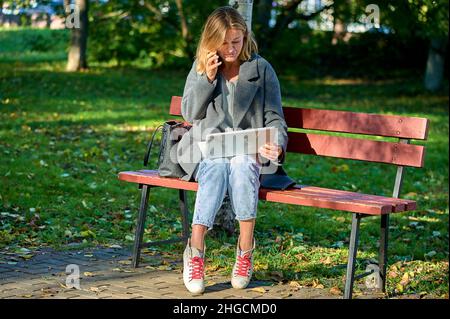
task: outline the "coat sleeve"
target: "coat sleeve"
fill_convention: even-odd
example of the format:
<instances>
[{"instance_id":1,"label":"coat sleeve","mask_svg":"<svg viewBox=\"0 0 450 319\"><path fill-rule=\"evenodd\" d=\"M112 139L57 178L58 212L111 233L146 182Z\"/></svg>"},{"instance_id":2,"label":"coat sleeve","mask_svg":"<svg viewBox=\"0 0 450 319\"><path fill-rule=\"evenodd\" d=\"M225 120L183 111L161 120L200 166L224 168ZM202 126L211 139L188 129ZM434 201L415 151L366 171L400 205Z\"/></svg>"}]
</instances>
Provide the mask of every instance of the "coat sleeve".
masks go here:
<instances>
[{"instance_id":1,"label":"coat sleeve","mask_svg":"<svg viewBox=\"0 0 450 319\"><path fill-rule=\"evenodd\" d=\"M266 127L272 126L278 128L278 144L282 149L282 153L278 160L282 164L284 161L288 141L287 128L282 108L280 84L276 74L272 66L268 62L264 72L264 88L265 92L264 97L264 119Z\"/></svg>"},{"instance_id":2,"label":"coat sleeve","mask_svg":"<svg viewBox=\"0 0 450 319\"><path fill-rule=\"evenodd\" d=\"M187 122L192 123L196 120L203 119L206 115L206 111L211 98L217 83L217 77L211 84L208 80L205 73L201 74L197 73L196 68L196 61L195 61L188 75L184 88L181 107L181 112L183 117Z\"/></svg>"}]
</instances>

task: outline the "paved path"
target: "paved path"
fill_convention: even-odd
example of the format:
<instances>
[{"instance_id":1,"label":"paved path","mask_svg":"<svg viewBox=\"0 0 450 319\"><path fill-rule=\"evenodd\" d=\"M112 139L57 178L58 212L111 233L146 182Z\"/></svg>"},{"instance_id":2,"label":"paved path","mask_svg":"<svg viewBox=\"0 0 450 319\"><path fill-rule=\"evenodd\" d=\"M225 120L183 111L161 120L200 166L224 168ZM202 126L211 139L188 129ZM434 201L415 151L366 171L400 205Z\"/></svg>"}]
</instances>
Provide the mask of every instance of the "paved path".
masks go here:
<instances>
[{"instance_id":1,"label":"paved path","mask_svg":"<svg viewBox=\"0 0 450 319\"><path fill-rule=\"evenodd\" d=\"M130 299L153 298L216 298L220 299L235 298L255 299L260 298L285 298L289 299L342 298L341 294L333 294L329 290L306 287L297 287L287 283L283 284L264 281L253 280L247 289L237 290L232 288L228 277L216 275L206 275L206 289L204 294L195 296L189 293L183 285L181 272L182 266L181 255L165 256L162 260L160 255L150 252L143 255L144 260L138 269L131 268L131 251L119 247L113 248L100 247L93 249L62 251L55 251L47 248L41 250L28 260L22 260L5 252L0 252L0 298L41 298L62 299L81 298L85 299L122 298ZM79 289L69 287L77 284L77 280L66 280L75 274L71 269L66 273L67 265L77 265L79 270ZM355 296L359 298L380 298L379 293Z\"/></svg>"}]
</instances>

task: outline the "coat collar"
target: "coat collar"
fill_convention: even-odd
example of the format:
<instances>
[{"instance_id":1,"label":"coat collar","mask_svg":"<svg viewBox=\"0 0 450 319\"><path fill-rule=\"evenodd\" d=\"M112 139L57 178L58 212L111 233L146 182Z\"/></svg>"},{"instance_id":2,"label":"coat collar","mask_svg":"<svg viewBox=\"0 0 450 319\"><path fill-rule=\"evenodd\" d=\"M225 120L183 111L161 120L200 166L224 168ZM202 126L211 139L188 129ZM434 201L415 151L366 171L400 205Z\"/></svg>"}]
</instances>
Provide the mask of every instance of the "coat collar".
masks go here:
<instances>
[{"instance_id":1,"label":"coat collar","mask_svg":"<svg viewBox=\"0 0 450 319\"><path fill-rule=\"evenodd\" d=\"M240 66L239 75L239 79L250 81L257 79L259 76L258 60L259 56L257 54L253 54L249 59L243 62Z\"/></svg>"},{"instance_id":2,"label":"coat collar","mask_svg":"<svg viewBox=\"0 0 450 319\"><path fill-rule=\"evenodd\" d=\"M236 129L240 124L247 111L249 108L258 89L258 85L254 81L260 77L260 71L258 66L259 58L258 54L253 54L249 60L243 62L240 67L238 80L236 88L236 93L234 99L233 125Z\"/></svg>"},{"instance_id":3,"label":"coat collar","mask_svg":"<svg viewBox=\"0 0 450 319\"><path fill-rule=\"evenodd\" d=\"M259 62L259 55L253 54L249 59L243 62L240 66L238 80L236 86L236 93L234 97L233 120L233 127L237 129L249 108L258 89L258 87L256 80L260 77ZM220 109L222 106L222 92L221 90L223 77L218 77L217 88L213 97L216 102L216 104Z\"/></svg>"}]
</instances>

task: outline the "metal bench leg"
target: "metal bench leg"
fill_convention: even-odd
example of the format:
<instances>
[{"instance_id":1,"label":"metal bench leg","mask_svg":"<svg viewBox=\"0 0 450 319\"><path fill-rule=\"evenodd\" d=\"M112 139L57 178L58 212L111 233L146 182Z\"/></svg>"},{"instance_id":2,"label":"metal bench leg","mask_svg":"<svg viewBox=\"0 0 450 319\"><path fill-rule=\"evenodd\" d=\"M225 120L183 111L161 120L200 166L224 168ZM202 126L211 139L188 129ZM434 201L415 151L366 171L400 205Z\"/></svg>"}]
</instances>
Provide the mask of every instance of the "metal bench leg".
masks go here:
<instances>
[{"instance_id":1,"label":"metal bench leg","mask_svg":"<svg viewBox=\"0 0 450 319\"><path fill-rule=\"evenodd\" d=\"M189 213L187 201L187 191L185 190L179 190L179 197L180 209L182 216L182 227L183 227L182 231L182 235L185 246L186 245L190 234L189 229L188 219L189 217Z\"/></svg>"},{"instance_id":2,"label":"metal bench leg","mask_svg":"<svg viewBox=\"0 0 450 319\"><path fill-rule=\"evenodd\" d=\"M141 246L142 246L143 237L145 225L146 216L148 204L148 200L150 187L147 185L142 185L141 199L138 218L137 220L137 224L135 232L135 236L133 256L132 264L133 268L137 268L139 263Z\"/></svg>"},{"instance_id":3,"label":"metal bench leg","mask_svg":"<svg viewBox=\"0 0 450 319\"><path fill-rule=\"evenodd\" d=\"M352 294L354 281L355 269L355 264L357 252L358 243L359 235L359 227L361 218L361 214L355 213L352 216L352 223L350 240L349 247L349 251L347 269L345 287L344 295L344 299L352 299Z\"/></svg>"},{"instance_id":4,"label":"metal bench leg","mask_svg":"<svg viewBox=\"0 0 450 319\"><path fill-rule=\"evenodd\" d=\"M381 232L380 236L379 259L379 266L381 281L381 287L378 287L385 293L386 284L387 258L388 242L389 220L389 215L381 215Z\"/></svg>"}]
</instances>

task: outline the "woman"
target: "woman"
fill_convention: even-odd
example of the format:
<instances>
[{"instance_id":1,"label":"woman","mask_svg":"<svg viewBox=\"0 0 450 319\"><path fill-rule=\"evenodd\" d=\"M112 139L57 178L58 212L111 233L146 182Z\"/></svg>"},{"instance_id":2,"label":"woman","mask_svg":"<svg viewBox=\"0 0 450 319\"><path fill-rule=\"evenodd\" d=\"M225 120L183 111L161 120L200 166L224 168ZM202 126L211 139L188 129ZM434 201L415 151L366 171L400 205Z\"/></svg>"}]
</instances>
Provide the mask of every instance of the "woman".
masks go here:
<instances>
[{"instance_id":1,"label":"woman","mask_svg":"<svg viewBox=\"0 0 450 319\"><path fill-rule=\"evenodd\" d=\"M278 165L283 161L287 143L287 128L282 111L280 87L276 74L270 64L257 54L257 46L242 17L236 10L230 7L222 7L215 10L208 18L205 24L196 53L196 59L187 78L182 99L182 114L185 120L193 124L192 129L184 135L178 146L178 159L180 164L187 173L182 179L199 181L192 226L192 234L184 253L183 279L188 290L193 293L202 293L204 289L204 267L205 249L204 238L207 231L212 229L214 219L227 192L230 198L235 216L239 223L240 231L231 281L233 288L246 288L252 276L253 258L255 243L253 236L260 183L266 167L257 156L237 156L230 158L202 158L198 145L212 129L221 132L231 129L249 129L269 126L278 128L277 143L266 144L258 150L262 157Z\"/></svg>"}]
</instances>

